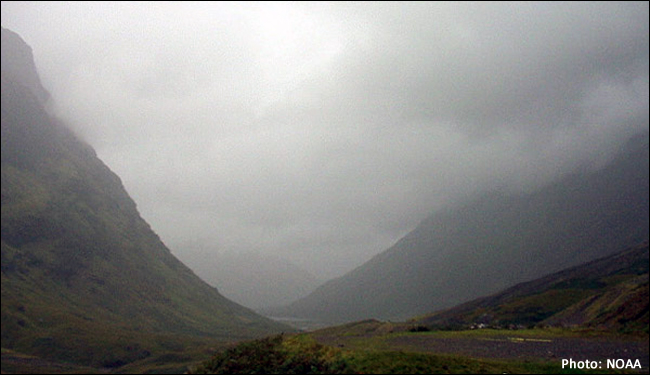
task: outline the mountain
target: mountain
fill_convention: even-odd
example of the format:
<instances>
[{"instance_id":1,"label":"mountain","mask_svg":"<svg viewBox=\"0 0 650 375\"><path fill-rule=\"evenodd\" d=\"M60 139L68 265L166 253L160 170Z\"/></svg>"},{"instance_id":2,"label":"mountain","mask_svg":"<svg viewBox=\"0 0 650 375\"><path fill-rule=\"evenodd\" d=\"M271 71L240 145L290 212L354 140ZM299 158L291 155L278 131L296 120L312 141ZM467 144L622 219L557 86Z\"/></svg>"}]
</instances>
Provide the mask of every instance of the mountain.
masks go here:
<instances>
[{"instance_id":1,"label":"mountain","mask_svg":"<svg viewBox=\"0 0 650 375\"><path fill-rule=\"evenodd\" d=\"M42 86L33 58L32 50L22 39L19 35L2 27L2 41L1 50L2 56L1 69L3 73L17 81L27 88L40 102L44 103L50 96L49 92Z\"/></svg>"},{"instance_id":2,"label":"mountain","mask_svg":"<svg viewBox=\"0 0 650 375\"><path fill-rule=\"evenodd\" d=\"M468 327L474 324L483 324L491 326L505 326L509 325L524 326L537 325L548 326L588 326L605 328L611 330L648 333L649 313L649 292L648 285L649 251L647 242L618 253L605 257L534 280L516 285L497 294L471 301L456 307L414 320L414 322L428 326L443 327Z\"/></svg>"},{"instance_id":3,"label":"mountain","mask_svg":"<svg viewBox=\"0 0 650 375\"><path fill-rule=\"evenodd\" d=\"M14 33L2 28L1 207L2 348L52 359L96 366L117 366L152 355L152 345L161 345L160 336L173 343L175 335L219 338L225 340L255 337L287 329L225 298L174 257L139 214L135 204L126 192L119 178L100 161L91 147L77 138L66 126L45 111L44 102L49 96L40 83L30 48Z\"/></svg>"},{"instance_id":4,"label":"mountain","mask_svg":"<svg viewBox=\"0 0 650 375\"><path fill-rule=\"evenodd\" d=\"M183 260L198 276L216 288L226 297L245 306L256 309L285 305L307 295L322 283L313 275L287 260L273 255L250 252L228 252L222 253L202 252L184 253Z\"/></svg>"},{"instance_id":5,"label":"mountain","mask_svg":"<svg viewBox=\"0 0 650 375\"><path fill-rule=\"evenodd\" d=\"M610 163L597 170L586 168L579 170L535 191L516 193L494 192L486 194L466 204L435 213L390 248L344 276L327 282L305 298L274 312L281 315L320 320L331 324L370 318L403 319L456 305L503 289L509 286L597 258L648 239L649 225L648 133L629 139Z\"/></svg>"}]
</instances>

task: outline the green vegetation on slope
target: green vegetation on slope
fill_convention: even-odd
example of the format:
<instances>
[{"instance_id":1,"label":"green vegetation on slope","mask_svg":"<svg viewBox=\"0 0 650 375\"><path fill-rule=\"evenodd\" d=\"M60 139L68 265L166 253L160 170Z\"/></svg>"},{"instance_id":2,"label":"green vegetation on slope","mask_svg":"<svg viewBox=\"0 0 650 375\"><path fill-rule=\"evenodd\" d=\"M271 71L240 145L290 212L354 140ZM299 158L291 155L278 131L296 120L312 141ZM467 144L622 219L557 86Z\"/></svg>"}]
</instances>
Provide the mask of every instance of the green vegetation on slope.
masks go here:
<instances>
[{"instance_id":1,"label":"green vegetation on slope","mask_svg":"<svg viewBox=\"0 0 650 375\"><path fill-rule=\"evenodd\" d=\"M519 284L494 295L478 299L453 308L414 320L416 324L422 324L434 328L465 328L479 324L501 327L512 326L531 326L598 327L602 329L624 332L648 333L648 267L649 261L648 242L633 248L528 282Z\"/></svg>"},{"instance_id":2,"label":"green vegetation on slope","mask_svg":"<svg viewBox=\"0 0 650 375\"><path fill-rule=\"evenodd\" d=\"M171 334L178 335L179 346L196 341L202 345L207 337L228 341L254 338L288 329L226 299L175 258L139 214L135 204L127 194L119 178L100 161L91 147L81 141L63 124L49 115L38 98L30 89L39 78L34 70L14 69L8 61L33 67L31 51L25 43L5 43L5 39L16 35L3 29L1 187L1 208L2 348L54 360L101 367L117 367L154 356L167 348L161 343L176 340L160 338ZM12 54L30 60L4 59ZM18 51L4 48L12 44Z\"/></svg>"}]
</instances>

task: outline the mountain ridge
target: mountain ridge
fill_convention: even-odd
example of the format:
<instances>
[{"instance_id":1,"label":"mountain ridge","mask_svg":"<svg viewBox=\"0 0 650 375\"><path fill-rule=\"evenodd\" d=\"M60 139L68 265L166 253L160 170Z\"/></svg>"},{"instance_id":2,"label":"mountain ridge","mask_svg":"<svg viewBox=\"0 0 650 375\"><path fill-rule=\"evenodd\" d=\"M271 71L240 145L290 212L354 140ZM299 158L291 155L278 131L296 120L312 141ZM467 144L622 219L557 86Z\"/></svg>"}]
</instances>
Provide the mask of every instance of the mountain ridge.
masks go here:
<instances>
[{"instance_id":1,"label":"mountain ridge","mask_svg":"<svg viewBox=\"0 0 650 375\"><path fill-rule=\"evenodd\" d=\"M610 163L598 170L581 169L533 192L510 193L498 192L489 193L465 204L435 213L391 247L342 277L328 281L308 296L273 313L300 318L314 319L329 323L340 323L371 318L399 320L452 306L497 291L508 286L596 258L648 239L648 133L643 133L630 140Z\"/></svg>"},{"instance_id":2,"label":"mountain ridge","mask_svg":"<svg viewBox=\"0 0 650 375\"><path fill-rule=\"evenodd\" d=\"M121 180L100 160L89 145L79 140L65 124L51 116L44 108L40 84L29 46L15 42L16 34L2 28L2 347L47 358L95 366L122 365L151 355L157 348L146 335L177 335L219 338L226 340L256 337L289 329L227 299L200 279L174 256L139 214L136 205L125 190ZM11 45L18 48L14 56L11 52ZM16 63L29 69L15 68Z\"/></svg>"},{"instance_id":3,"label":"mountain ridge","mask_svg":"<svg viewBox=\"0 0 650 375\"><path fill-rule=\"evenodd\" d=\"M634 247L533 280L518 284L492 295L480 298L454 307L412 320L412 322L432 327L465 328L476 325L505 327L514 325L519 327L538 326L558 326L567 328L582 327L590 327L616 331L648 333L648 241Z\"/></svg>"},{"instance_id":4,"label":"mountain ridge","mask_svg":"<svg viewBox=\"0 0 650 375\"><path fill-rule=\"evenodd\" d=\"M1 49L3 58L2 59L1 68L5 75L11 77L24 83L29 90L41 103L45 103L50 97L50 94L42 85L34 62L32 50L30 46L26 44L18 34L2 27L2 44Z\"/></svg>"}]
</instances>

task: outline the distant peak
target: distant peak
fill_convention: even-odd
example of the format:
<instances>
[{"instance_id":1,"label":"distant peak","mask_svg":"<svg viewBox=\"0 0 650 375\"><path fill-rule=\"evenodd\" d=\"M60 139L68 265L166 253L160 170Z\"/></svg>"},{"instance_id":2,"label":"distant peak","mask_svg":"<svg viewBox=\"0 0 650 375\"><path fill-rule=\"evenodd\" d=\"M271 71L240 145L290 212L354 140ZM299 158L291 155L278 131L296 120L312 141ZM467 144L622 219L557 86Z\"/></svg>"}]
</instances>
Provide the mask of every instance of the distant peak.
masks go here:
<instances>
[{"instance_id":1,"label":"distant peak","mask_svg":"<svg viewBox=\"0 0 650 375\"><path fill-rule=\"evenodd\" d=\"M3 27L1 29L1 51L2 55L1 64L2 76L12 80L28 88L33 95L42 103L46 102L50 96L49 92L42 86L35 64L31 47L16 33Z\"/></svg>"}]
</instances>

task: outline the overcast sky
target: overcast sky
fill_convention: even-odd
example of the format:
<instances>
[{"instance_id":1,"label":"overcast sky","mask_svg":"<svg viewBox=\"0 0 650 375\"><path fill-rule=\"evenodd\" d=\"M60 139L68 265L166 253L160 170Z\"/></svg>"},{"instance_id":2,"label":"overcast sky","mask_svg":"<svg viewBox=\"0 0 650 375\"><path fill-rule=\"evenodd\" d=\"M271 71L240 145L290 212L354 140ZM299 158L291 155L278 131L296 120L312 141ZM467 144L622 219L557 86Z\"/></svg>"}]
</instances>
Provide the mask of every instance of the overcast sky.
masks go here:
<instances>
[{"instance_id":1,"label":"overcast sky","mask_svg":"<svg viewBox=\"0 0 650 375\"><path fill-rule=\"evenodd\" d=\"M18 33L32 48L44 84L55 97L55 109L120 177L144 217L181 260L198 249L218 251L260 251L285 257L322 278L340 275L387 248L437 208L454 204L487 189L532 189L578 167L603 165L625 139L648 130L649 2L629 3L329 3L110 3L2 2L2 26Z\"/></svg>"}]
</instances>

